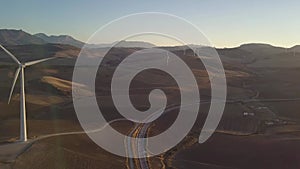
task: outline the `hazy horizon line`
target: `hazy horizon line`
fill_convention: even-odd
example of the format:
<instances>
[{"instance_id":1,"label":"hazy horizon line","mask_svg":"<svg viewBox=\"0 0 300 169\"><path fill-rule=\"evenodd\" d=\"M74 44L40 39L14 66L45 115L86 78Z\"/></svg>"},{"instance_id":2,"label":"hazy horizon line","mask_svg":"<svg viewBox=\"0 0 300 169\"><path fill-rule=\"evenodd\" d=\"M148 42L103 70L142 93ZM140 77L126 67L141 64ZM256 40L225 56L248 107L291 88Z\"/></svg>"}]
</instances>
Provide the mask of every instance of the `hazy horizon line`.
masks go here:
<instances>
[{"instance_id":1,"label":"hazy horizon line","mask_svg":"<svg viewBox=\"0 0 300 169\"><path fill-rule=\"evenodd\" d=\"M134 42L141 42L150 43L156 46L157 47L171 47L190 46L188 45L195 46L203 46L205 45L197 44L192 44L194 43L184 45L172 44L158 44L154 42L141 40L124 40L107 42L93 43L87 43L86 40L83 40L74 36L74 35L63 33L55 34L51 34L44 32L39 32L33 33L24 29L20 28L19 29L15 28L0 28L0 30L9 30L22 31L31 35L42 33L48 36L69 36L85 44L95 45L110 44L116 43L121 41ZM288 46L277 44L271 43L273 42L267 42L261 41L257 40L259 41L248 41L242 42L238 44L234 45L222 46L217 46L212 43L211 42L211 46L208 47L212 47L220 49L233 48L237 48L241 46L250 44L265 45L269 45L274 47L285 48L287 49L292 48L298 46L300 46L300 44L296 44Z\"/></svg>"}]
</instances>

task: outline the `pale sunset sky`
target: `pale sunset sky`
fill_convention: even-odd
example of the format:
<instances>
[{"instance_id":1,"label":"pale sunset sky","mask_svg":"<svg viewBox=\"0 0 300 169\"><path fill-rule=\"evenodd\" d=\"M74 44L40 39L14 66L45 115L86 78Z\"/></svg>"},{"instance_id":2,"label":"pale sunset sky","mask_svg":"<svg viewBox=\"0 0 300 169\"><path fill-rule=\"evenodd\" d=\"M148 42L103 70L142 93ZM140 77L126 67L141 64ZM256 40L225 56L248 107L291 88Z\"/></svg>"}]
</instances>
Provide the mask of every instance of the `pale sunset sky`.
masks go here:
<instances>
[{"instance_id":1,"label":"pale sunset sky","mask_svg":"<svg viewBox=\"0 0 300 169\"><path fill-rule=\"evenodd\" d=\"M299 34L300 26L300 22L299 18L300 14L300 0L294 0L285 1L279 0L254 0L250 1L228 0L189 0L185 1L173 0L155 0L147 1L135 0L121 1L112 0L106 1L92 0L88 1L80 0L68 0L64 1L52 0L28 0L24 1L14 0L6 0L1 1L0 12L1 29L21 29L32 34L41 32L50 35L55 35L66 34L85 42L90 36L102 26L113 20L128 14L144 12L162 12L172 14L186 19L198 27L210 41L213 46L220 47L234 47L244 43L268 43L276 46L291 47L300 43L300 38Z\"/></svg>"}]
</instances>

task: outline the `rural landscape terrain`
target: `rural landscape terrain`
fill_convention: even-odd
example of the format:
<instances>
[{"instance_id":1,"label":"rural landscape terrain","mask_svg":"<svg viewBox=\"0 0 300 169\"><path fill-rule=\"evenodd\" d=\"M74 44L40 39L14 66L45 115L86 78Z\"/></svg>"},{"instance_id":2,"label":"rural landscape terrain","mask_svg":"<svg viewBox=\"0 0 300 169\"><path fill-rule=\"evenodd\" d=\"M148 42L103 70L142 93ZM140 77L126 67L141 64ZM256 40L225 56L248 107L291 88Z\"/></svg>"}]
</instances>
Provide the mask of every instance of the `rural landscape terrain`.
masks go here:
<instances>
[{"instance_id":1,"label":"rural landscape terrain","mask_svg":"<svg viewBox=\"0 0 300 169\"><path fill-rule=\"evenodd\" d=\"M156 70L143 71L134 78L130 87L130 97L133 104L138 110L146 110L150 107L148 97L151 90L159 88L163 90L168 98L167 107L164 114L153 122L145 124L136 124L130 121L122 119L114 105L110 91L112 76L119 63L130 54L145 48L161 48L178 56L189 65L198 83L201 99L199 115L193 128L187 136L175 147L160 155L143 159L119 157L108 152L101 148L90 139L81 127L74 110L72 94L72 85L86 86L72 81L74 65L84 43L67 35L51 36L41 33L33 35L21 30L0 29L0 44L12 53L22 62L52 57L56 58L27 68L25 74L28 139L26 143L18 142L20 126L20 100L19 83L17 83L10 103L8 104L9 93L13 82L14 73L18 66L4 51L0 51L0 169L112 169L123 168L156 169L160 168L165 169L173 168L206 169L296 169L300 168L300 77L300 46L287 48L258 43L244 44L234 48L216 48L224 67L227 81L227 97L225 109L220 123L216 131L211 138L202 144L198 144L198 137L206 118L210 104L211 90L208 74L200 59L196 55L188 46L157 46L148 42L136 41L125 41L115 42L115 47L110 50L103 60L97 74L95 91L86 91L87 95L96 92L98 104L110 125L121 133L134 137L148 137L158 135L170 127L176 118L180 107L180 92L175 80L166 73ZM87 44L91 54L100 54L110 44ZM195 45L204 59L209 59L209 54L204 52L213 48ZM135 153L137 145L129 140L124 140L129 152ZM167 59L160 62L167 63Z\"/></svg>"}]
</instances>

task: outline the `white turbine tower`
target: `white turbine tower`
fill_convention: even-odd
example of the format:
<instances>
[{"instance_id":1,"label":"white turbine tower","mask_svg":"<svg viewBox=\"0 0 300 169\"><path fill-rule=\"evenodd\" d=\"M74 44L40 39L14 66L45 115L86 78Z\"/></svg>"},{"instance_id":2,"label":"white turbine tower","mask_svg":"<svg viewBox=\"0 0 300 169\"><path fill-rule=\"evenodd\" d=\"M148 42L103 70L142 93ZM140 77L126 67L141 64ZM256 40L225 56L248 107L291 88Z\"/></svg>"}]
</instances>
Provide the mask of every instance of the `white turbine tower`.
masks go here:
<instances>
[{"instance_id":1,"label":"white turbine tower","mask_svg":"<svg viewBox=\"0 0 300 169\"><path fill-rule=\"evenodd\" d=\"M8 105L9 104L12 96L15 85L19 75L20 73L20 141L24 141L23 142L27 141L27 137L26 118L26 109L25 90L25 82L24 71L25 67L29 66L52 59L57 58L55 57L54 57L43 59L22 63L10 52L1 45L0 44L0 48L2 48L18 65L19 66L16 71L15 74L12 87L10 93L8 101Z\"/></svg>"},{"instance_id":2,"label":"white turbine tower","mask_svg":"<svg viewBox=\"0 0 300 169\"><path fill-rule=\"evenodd\" d=\"M169 63L169 51L167 51L167 66Z\"/></svg>"}]
</instances>

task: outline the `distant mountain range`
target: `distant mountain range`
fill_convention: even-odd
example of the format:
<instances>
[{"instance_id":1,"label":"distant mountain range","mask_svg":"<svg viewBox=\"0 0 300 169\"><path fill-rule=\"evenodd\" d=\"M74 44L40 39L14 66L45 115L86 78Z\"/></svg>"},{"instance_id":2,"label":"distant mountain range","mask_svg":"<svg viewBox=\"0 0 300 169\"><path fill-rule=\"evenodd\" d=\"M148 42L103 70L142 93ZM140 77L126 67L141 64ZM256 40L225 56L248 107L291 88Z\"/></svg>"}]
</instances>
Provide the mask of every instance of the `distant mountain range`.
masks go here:
<instances>
[{"instance_id":1,"label":"distant mountain range","mask_svg":"<svg viewBox=\"0 0 300 169\"><path fill-rule=\"evenodd\" d=\"M47 35L43 33L34 34L34 35L28 33L22 30L4 29L0 29L0 44L9 46L12 45L32 45L55 44L60 44L73 46L79 48L86 44L85 43L78 40L68 35L57 35L59 36L51 35ZM263 44L253 43L251 44L245 44L233 49L238 49L235 52L239 51L248 52L258 56L269 55L287 52L300 52L300 45L289 48L275 47L268 44ZM148 48L155 47L155 45L147 42L139 41L119 41L109 44L87 44L85 45L90 48L104 48L113 46L117 47L130 48ZM202 48L198 45L189 45L190 47L195 48ZM178 46L177 49L187 49L187 46ZM225 47L225 50L219 50L228 52Z\"/></svg>"},{"instance_id":2,"label":"distant mountain range","mask_svg":"<svg viewBox=\"0 0 300 169\"><path fill-rule=\"evenodd\" d=\"M22 30L2 29L0 29L0 44L5 45L18 45L39 44L46 44L50 43L55 44L64 44L69 45L80 48L86 44L68 35L59 35L57 36L53 35L49 36L43 33L40 33L32 35ZM125 47L123 48L135 47L144 48L155 47L155 45L147 42L137 41L118 41L120 42L115 42L111 44L87 44L88 47L93 48L100 48L111 47L112 45L118 47Z\"/></svg>"},{"instance_id":3,"label":"distant mountain range","mask_svg":"<svg viewBox=\"0 0 300 169\"><path fill-rule=\"evenodd\" d=\"M0 29L0 43L3 45L18 45L35 44L42 44L46 43L44 40L38 37L32 35L21 30L16 30Z\"/></svg>"},{"instance_id":4,"label":"distant mountain range","mask_svg":"<svg viewBox=\"0 0 300 169\"><path fill-rule=\"evenodd\" d=\"M116 42L109 44L110 43L106 44L88 44L87 46L91 48L104 48L113 46L115 47L132 48L136 47L141 48L150 48L155 47L155 45L148 42L138 41L118 41L120 42Z\"/></svg>"},{"instance_id":5,"label":"distant mountain range","mask_svg":"<svg viewBox=\"0 0 300 169\"><path fill-rule=\"evenodd\" d=\"M43 33L37 33L39 34L35 34L32 36L37 37L41 39L45 42L47 43L60 44L67 44L72 46L79 47L79 48L83 46L85 43L82 42L73 38L73 37L66 35L61 35L55 36L53 35L49 36Z\"/></svg>"}]
</instances>

